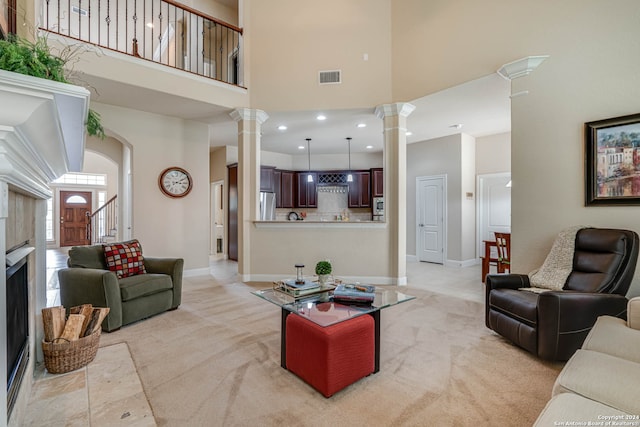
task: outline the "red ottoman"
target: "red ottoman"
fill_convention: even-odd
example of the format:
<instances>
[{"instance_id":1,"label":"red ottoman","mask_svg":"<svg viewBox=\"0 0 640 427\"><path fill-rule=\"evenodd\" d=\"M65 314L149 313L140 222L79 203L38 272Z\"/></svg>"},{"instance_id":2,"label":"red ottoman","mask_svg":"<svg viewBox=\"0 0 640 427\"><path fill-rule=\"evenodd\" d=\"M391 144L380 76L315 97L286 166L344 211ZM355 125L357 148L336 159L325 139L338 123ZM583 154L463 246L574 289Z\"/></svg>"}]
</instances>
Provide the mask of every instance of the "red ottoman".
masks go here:
<instances>
[{"instance_id":1,"label":"red ottoman","mask_svg":"<svg viewBox=\"0 0 640 427\"><path fill-rule=\"evenodd\" d=\"M327 327L322 327L303 317L295 314L289 314L286 319L286 363L287 369L294 373L326 397L330 396L362 378L374 372L374 319L369 315L361 315Z\"/></svg>"}]
</instances>

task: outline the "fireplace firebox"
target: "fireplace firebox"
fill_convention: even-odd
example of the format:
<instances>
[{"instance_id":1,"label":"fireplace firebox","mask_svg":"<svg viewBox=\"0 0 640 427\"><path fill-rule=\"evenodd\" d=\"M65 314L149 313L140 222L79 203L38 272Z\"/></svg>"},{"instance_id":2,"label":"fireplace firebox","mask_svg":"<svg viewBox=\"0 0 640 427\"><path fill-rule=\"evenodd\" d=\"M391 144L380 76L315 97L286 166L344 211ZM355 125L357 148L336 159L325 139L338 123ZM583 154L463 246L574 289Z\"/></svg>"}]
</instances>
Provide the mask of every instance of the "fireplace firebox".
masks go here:
<instances>
[{"instance_id":1,"label":"fireplace firebox","mask_svg":"<svg viewBox=\"0 0 640 427\"><path fill-rule=\"evenodd\" d=\"M21 382L28 364L29 352L28 288L28 257L25 256L14 264L6 268L6 277L7 349L7 413L9 417L17 397ZM14 248L6 254L9 255L12 251L20 248Z\"/></svg>"}]
</instances>

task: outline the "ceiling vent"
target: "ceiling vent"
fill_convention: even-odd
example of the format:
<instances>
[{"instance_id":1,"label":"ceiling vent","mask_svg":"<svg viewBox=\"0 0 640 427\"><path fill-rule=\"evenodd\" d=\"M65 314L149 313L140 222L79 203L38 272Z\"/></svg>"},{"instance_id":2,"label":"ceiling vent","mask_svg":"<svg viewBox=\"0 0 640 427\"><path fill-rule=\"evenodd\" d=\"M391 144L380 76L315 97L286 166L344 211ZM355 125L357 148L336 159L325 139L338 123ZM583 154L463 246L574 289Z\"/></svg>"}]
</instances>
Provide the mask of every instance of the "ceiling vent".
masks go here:
<instances>
[{"instance_id":1,"label":"ceiling vent","mask_svg":"<svg viewBox=\"0 0 640 427\"><path fill-rule=\"evenodd\" d=\"M319 84L323 85L324 84L341 84L341 70L330 70L328 71L319 71Z\"/></svg>"}]
</instances>

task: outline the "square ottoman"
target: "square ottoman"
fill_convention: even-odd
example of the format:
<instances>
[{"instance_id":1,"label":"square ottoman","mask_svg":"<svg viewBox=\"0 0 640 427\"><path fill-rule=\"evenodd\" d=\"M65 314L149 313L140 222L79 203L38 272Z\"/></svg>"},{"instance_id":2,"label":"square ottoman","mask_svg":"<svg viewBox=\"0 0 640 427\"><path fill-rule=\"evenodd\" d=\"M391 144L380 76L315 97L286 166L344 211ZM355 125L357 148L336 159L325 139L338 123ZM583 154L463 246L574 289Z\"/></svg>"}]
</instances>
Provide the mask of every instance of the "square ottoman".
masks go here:
<instances>
[{"instance_id":1,"label":"square ottoman","mask_svg":"<svg viewBox=\"0 0 640 427\"><path fill-rule=\"evenodd\" d=\"M362 315L325 327L320 326L301 316L294 314L289 314L286 319L286 367L326 397L330 396L362 378L374 372L374 319L369 315Z\"/></svg>"}]
</instances>

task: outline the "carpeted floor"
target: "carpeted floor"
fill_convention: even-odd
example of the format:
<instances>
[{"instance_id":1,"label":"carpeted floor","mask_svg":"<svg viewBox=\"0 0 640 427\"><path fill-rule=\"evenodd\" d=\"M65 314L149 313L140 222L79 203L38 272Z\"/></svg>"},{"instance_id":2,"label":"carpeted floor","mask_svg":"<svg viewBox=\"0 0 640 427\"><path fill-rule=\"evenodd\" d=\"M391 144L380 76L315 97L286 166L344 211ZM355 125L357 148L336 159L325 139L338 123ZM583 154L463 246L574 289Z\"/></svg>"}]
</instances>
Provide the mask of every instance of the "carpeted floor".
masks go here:
<instances>
[{"instance_id":1,"label":"carpeted floor","mask_svg":"<svg viewBox=\"0 0 640 427\"><path fill-rule=\"evenodd\" d=\"M249 293L266 285L238 283L233 273L215 280L208 277L185 279L182 305L177 311L168 312L102 336L101 347L126 341L158 426L343 426L377 425L394 426L525 426L532 424L550 396L552 385L563 364L546 363L511 345L484 326L484 311L482 303L405 286L401 291L417 296L415 300L382 311L381 370L327 399L289 372L280 367L280 308Z\"/></svg>"}]
</instances>

